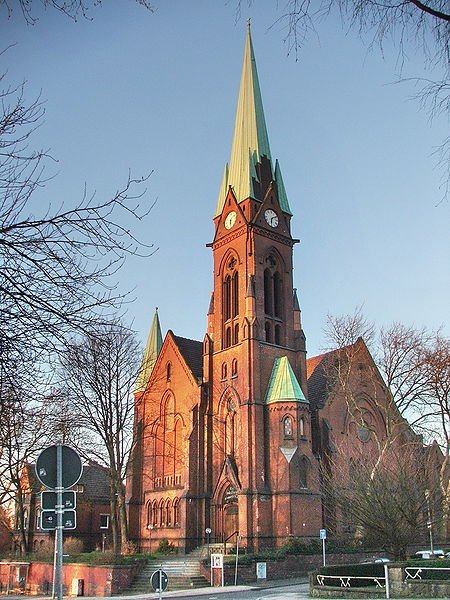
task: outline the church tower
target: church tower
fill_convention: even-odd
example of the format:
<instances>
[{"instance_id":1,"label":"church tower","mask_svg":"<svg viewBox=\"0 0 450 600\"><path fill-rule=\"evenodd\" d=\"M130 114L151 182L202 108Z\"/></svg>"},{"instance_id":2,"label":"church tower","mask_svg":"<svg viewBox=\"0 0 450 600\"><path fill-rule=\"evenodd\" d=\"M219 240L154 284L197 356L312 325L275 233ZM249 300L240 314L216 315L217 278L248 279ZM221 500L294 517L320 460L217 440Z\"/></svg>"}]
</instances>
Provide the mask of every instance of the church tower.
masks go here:
<instances>
[{"instance_id":1,"label":"church tower","mask_svg":"<svg viewBox=\"0 0 450 600\"><path fill-rule=\"evenodd\" d=\"M211 246L213 258L213 289L207 319L207 331L202 342L177 336L169 329L163 341L156 311L135 390L135 441L128 471L127 498L131 536L141 551L152 551L168 540L181 551L189 551L208 540L235 546L238 537L249 551L283 545L291 536L316 537L322 525L317 462L312 450L311 413L306 390L306 350L297 295L293 285L293 247L296 242L291 233L291 213L278 162L272 161L251 38L248 28L230 161L225 170L214 217L215 233Z\"/></svg>"},{"instance_id":2,"label":"church tower","mask_svg":"<svg viewBox=\"0 0 450 600\"><path fill-rule=\"evenodd\" d=\"M289 536L316 536L321 526L321 515L317 463L311 448L311 416L306 395L306 348L296 291L293 287L293 247L296 242L291 233L291 212L278 161L272 161L250 31L248 27L230 160L225 169L214 218L215 232L213 243L214 282L208 317L208 330L205 338L203 376L208 398L205 413L205 492L210 504L206 507L205 526L211 528L217 540L235 542L238 534L243 545L252 550L284 543Z\"/></svg>"}]
</instances>

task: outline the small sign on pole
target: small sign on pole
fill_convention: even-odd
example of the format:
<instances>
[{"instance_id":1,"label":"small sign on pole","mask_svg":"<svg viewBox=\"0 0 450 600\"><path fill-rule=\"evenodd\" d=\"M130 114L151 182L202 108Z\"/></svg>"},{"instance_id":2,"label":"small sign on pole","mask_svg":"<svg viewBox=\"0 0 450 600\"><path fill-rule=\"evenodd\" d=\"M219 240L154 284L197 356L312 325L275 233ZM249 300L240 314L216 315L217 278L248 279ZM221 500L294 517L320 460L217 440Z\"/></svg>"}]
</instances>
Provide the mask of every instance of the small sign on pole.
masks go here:
<instances>
[{"instance_id":1,"label":"small sign on pole","mask_svg":"<svg viewBox=\"0 0 450 600\"><path fill-rule=\"evenodd\" d=\"M320 529L320 538L322 541L323 564L323 566L326 566L326 557L325 542L327 537L327 533L326 529Z\"/></svg>"}]
</instances>

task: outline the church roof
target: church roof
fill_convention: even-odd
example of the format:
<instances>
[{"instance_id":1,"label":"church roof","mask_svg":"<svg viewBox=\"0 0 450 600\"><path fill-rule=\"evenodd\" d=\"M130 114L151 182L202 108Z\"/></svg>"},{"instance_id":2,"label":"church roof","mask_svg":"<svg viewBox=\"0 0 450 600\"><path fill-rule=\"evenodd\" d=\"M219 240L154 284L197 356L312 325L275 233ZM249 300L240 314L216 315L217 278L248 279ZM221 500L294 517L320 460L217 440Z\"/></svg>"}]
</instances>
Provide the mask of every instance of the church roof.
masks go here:
<instances>
[{"instance_id":1,"label":"church roof","mask_svg":"<svg viewBox=\"0 0 450 600\"><path fill-rule=\"evenodd\" d=\"M256 166L264 155L271 163L271 155L257 71L250 30L248 26L245 48L233 139L230 160L225 167L217 205L216 216L222 212L228 190L231 185L238 203L250 197L255 197L253 187L253 179L258 180ZM274 179L277 183L280 205L285 212L291 214L278 162L272 170Z\"/></svg>"},{"instance_id":2,"label":"church roof","mask_svg":"<svg viewBox=\"0 0 450 600\"><path fill-rule=\"evenodd\" d=\"M201 378L203 374L203 343L199 341L177 336L172 333L175 342L180 352L190 369L193 375L197 378Z\"/></svg>"},{"instance_id":3,"label":"church roof","mask_svg":"<svg viewBox=\"0 0 450 600\"><path fill-rule=\"evenodd\" d=\"M160 323L158 313L158 309L156 308L144 353L140 369L137 378L135 392L143 392L146 388L154 366L162 346L162 337Z\"/></svg>"},{"instance_id":4,"label":"church roof","mask_svg":"<svg viewBox=\"0 0 450 600\"><path fill-rule=\"evenodd\" d=\"M286 355L275 359L271 375L266 393L265 402L267 404L290 401L290 402L309 403L306 399L296 376Z\"/></svg>"}]
</instances>

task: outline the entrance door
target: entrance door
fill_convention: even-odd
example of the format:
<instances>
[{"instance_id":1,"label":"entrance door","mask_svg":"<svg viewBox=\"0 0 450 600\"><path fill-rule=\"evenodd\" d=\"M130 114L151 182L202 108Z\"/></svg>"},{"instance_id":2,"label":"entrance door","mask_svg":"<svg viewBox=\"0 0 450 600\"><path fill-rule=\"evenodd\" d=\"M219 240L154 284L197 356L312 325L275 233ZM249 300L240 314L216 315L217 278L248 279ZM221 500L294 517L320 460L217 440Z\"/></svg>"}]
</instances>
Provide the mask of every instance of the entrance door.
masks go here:
<instances>
[{"instance_id":1,"label":"entrance door","mask_svg":"<svg viewBox=\"0 0 450 600\"><path fill-rule=\"evenodd\" d=\"M226 540L234 533L239 530L238 513L238 507L237 503L227 504L229 505L224 506L224 539Z\"/></svg>"}]
</instances>

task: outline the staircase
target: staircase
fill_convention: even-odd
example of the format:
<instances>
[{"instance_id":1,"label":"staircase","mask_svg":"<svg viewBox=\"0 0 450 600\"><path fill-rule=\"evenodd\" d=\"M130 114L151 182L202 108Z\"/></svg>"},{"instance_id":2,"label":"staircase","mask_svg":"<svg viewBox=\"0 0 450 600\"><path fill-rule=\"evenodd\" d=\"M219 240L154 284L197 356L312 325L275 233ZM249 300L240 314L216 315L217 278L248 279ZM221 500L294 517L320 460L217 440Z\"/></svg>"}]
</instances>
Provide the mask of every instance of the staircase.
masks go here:
<instances>
[{"instance_id":1,"label":"staircase","mask_svg":"<svg viewBox=\"0 0 450 600\"><path fill-rule=\"evenodd\" d=\"M134 595L147 594L153 591L151 587L150 580L153 573L161 568L168 576L168 591L180 590L194 588L206 587L211 584L200 573L200 557L190 555L178 557L170 557L159 560L149 561L144 568L135 578L130 588L124 592L127 595Z\"/></svg>"}]
</instances>

